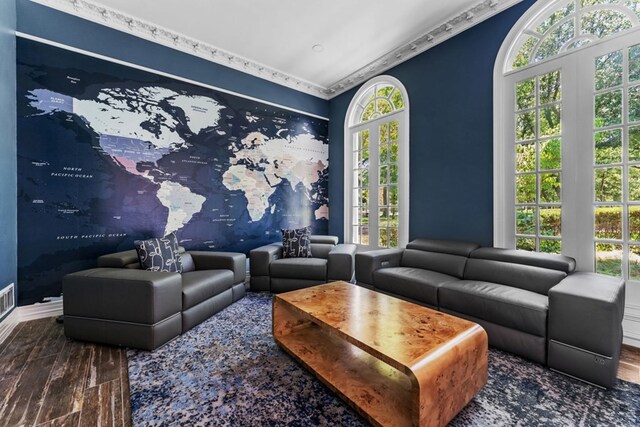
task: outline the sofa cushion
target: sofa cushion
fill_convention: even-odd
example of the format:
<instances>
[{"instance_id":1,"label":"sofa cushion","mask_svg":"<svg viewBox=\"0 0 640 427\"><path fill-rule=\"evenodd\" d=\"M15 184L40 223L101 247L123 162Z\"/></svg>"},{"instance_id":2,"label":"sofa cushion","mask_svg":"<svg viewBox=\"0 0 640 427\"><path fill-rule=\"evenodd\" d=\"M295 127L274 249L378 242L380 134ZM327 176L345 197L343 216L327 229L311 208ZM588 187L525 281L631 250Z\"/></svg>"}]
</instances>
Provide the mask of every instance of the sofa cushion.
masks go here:
<instances>
[{"instance_id":1,"label":"sofa cushion","mask_svg":"<svg viewBox=\"0 0 640 427\"><path fill-rule=\"evenodd\" d=\"M184 310L200 303L231 288L233 284L234 275L232 271L228 270L205 270L188 272L182 274L182 309Z\"/></svg>"},{"instance_id":2,"label":"sofa cushion","mask_svg":"<svg viewBox=\"0 0 640 427\"><path fill-rule=\"evenodd\" d=\"M444 253L466 257L474 250L480 247L480 245L475 243L458 241L426 239L415 239L407 244L406 248L432 252Z\"/></svg>"},{"instance_id":3,"label":"sofa cushion","mask_svg":"<svg viewBox=\"0 0 640 427\"><path fill-rule=\"evenodd\" d=\"M554 254L550 254L511 249L496 248L488 247L484 247L473 251L470 255L471 258L475 258L499 261L511 263L528 265L561 271L568 273L575 271L576 265L575 259L565 256Z\"/></svg>"},{"instance_id":4,"label":"sofa cushion","mask_svg":"<svg viewBox=\"0 0 640 427\"><path fill-rule=\"evenodd\" d=\"M271 277L315 280L326 281L327 277L327 260L319 258L283 258L272 261L269 266Z\"/></svg>"},{"instance_id":5,"label":"sofa cushion","mask_svg":"<svg viewBox=\"0 0 640 427\"><path fill-rule=\"evenodd\" d=\"M307 226L299 229L281 229L283 244L283 258L294 258L301 257L305 258L312 257L310 242L311 228Z\"/></svg>"},{"instance_id":6,"label":"sofa cushion","mask_svg":"<svg viewBox=\"0 0 640 427\"><path fill-rule=\"evenodd\" d=\"M462 279L466 262L468 258L461 256L435 252L431 252L413 249L405 249L402 256L401 262L401 266L406 267L410 267L431 270L456 277Z\"/></svg>"},{"instance_id":7,"label":"sofa cushion","mask_svg":"<svg viewBox=\"0 0 640 427\"><path fill-rule=\"evenodd\" d=\"M468 259L465 270L464 279L469 280L482 281L498 283L534 292L544 295L547 295L550 288L554 286L568 275L561 271L519 264L515 264L504 262L480 259Z\"/></svg>"},{"instance_id":8,"label":"sofa cushion","mask_svg":"<svg viewBox=\"0 0 640 427\"><path fill-rule=\"evenodd\" d=\"M420 268L406 267L381 268L373 273L374 283L375 288L436 307L438 306L438 288L445 283L458 280L458 279L452 276Z\"/></svg>"},{"instance_id":9,"label":"sofa cushion","mask_svg":"<svg viewBox=\"0 0 640 427\"><path fill-rule=\"evenodd\" d=\"M156 238L144 240L136 240L134 243L142 269L165 272L182 272L182 267L179 256L179 244L175 233L171 233L161 238Z\"/></svg>"},{"instance_id":10,"label":"sofa cushion","mask_svg":"<svg viewBox=\"0 0 640 427\"><path fill-rule=\"evenodd\" d=\"M542 337L546 337L546 331L548 307L548 297L531 291L489 282L464 280L448 282L439 287L439 303L441 308L451 310L462 313L500 325Z\"/></svg>"}]
</instances>

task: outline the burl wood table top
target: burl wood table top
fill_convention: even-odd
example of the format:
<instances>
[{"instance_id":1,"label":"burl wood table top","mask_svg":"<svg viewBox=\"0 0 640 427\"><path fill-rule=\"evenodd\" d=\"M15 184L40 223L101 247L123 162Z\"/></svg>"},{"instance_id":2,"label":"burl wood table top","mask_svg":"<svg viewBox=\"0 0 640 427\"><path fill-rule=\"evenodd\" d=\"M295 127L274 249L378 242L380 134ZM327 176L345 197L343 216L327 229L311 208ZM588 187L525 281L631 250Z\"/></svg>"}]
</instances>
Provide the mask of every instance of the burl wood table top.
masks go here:
<instances>
[{"instance_id":1,"label":"burl wood table top","mask_svg":"<svg viewBox=\"0 0 640 427\"><path fill-rule=\"evenodd\" d=\"M329 332L337 335L399 370L407 374L421 369L433 359L437 358L457 345L469 335L477 333L479 326L471 322L355 285L344 282L335 282L327 284L276 295L280 299L309 316L313 317L318 324Z\"/></svg>"}]
</instances>

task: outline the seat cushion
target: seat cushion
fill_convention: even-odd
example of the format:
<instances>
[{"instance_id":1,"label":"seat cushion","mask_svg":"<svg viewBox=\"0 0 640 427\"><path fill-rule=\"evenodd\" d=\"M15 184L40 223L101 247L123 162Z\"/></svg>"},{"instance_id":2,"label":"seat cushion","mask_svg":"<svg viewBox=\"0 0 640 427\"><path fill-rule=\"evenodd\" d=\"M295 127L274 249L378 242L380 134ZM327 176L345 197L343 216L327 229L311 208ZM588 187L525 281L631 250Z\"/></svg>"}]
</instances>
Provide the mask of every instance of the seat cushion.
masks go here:
<instances>
[{"instance_id":1,"label":"seat cushion","mask_svg":"<svg viewBox=\"0 0 640 427\"><path fill-rule=\"evenodd\" d=\"M537 293L522 289L489 282L462 280L443 284L439 289L439 303L441 308L451 310L462 313L500 325L542 337L546 337L546 330L548 307L548 297Z\"/></svg>"},{"instance_id":2,"label":"seat cushion","mask_svg":"<svg viewBox=\"0 0 640 427\"><path fill-rule=\"evenodd\" d=\"M447 282L460 280L455 277L433 271L410 267L393 267L376 270L373 274L374 286L378 289L436 307L438 306L438 288Z\"/></svg>"},{"instance_id":3,"label":"seat cushion","mask_svg":"<svg viewBox=\"0 0 640 427\"><path fill-rule=\"evenodd\" d=\"M327 260L318 258L283 258L271 262L269 267L270 269L270 276L278 278L288 278L314 280L326 281L327 275Z\"/></svg>"},{"instance_id":4,"label":"seat cushion","mask_svg":"<svg viewBox=\"0 0 640 427\"><path fill-rule=\"evenodd\" d=\"M234 275L232 271L226 270L207 270L187 272L182 274L182 309L184 310L200 303L231 288L233 284Z\"/></svg>"}]
</instances>

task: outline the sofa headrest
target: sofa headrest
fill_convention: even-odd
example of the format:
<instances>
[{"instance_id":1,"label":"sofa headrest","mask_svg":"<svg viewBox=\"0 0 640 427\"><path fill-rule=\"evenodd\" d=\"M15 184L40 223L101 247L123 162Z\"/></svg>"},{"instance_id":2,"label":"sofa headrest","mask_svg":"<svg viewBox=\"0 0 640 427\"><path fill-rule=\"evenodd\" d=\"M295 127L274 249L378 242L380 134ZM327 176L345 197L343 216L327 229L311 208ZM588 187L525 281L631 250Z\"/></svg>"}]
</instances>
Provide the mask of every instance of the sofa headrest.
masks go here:
<instances>
[{"instance_id":1,"label":"sofa headrest","mask_svg":"<svg viewBox=\"0 0 640 427\"><path fill-rule=\"evenodd\" d=\"M339 241L338 237L336 236L324 235L310 235L310 242L312 243L325 244L337 245Z\"/></svg>"},{"instance_id":2,"label":"sofa headrest","mask_svg":"<svg viewBox=\"0 0 640 427\"><path fill-rule=\"evenodd\" d=\"M433 252L443 253L468 257L471 252L480 247L480 245L475 243L449 240L442 240L426 239L420 238L412 241L407 244L406 248Z\"/></svg>"},{"instance_id":3,"label":"sofa headrest","mask_svg":"<svg viewBox=\"0 0 640 427\"><path fill-rule=\"evenodd\" d=\"M576 262L573 258L561 255L532 252L521 250L488 247L485 247L474 250L469 257L474 258L498 261L527 265L555 270L562 271L568 274L574 272L576 267Z\"/></svg>"}]
</instances>

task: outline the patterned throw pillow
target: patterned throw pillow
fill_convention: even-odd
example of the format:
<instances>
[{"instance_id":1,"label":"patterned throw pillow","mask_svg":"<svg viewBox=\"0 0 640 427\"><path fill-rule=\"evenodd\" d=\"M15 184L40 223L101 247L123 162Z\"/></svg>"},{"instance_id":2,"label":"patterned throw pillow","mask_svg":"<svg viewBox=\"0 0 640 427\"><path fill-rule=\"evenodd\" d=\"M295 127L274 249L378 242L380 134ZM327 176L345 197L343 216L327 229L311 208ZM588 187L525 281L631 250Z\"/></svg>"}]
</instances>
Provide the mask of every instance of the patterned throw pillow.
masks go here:
<instances>
[{"instance_id":1,"label":"patterned throw pillow","mask_svg":"<svg viewBox=\"0 0 640 427\"><path fill-rule=\"evenodd\" d=\"M283 258L312 257L310 243L311 227L305 227L298 229L281 229L283 240Z\"/></svg>"},{"instance_id":2,"label":"patterned throw pillow","mask_svg":"<svg viewBox=\"0 0 640 427\"><path fill-rule=\"evenodd\" d=\"M157 238L134 242L140 263L142 269L154 271L182 273L182 266L179 254L179 245L177 237L174 232L162 238Z\"/></svg>"}]
</instances>

